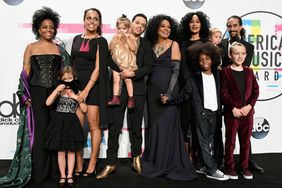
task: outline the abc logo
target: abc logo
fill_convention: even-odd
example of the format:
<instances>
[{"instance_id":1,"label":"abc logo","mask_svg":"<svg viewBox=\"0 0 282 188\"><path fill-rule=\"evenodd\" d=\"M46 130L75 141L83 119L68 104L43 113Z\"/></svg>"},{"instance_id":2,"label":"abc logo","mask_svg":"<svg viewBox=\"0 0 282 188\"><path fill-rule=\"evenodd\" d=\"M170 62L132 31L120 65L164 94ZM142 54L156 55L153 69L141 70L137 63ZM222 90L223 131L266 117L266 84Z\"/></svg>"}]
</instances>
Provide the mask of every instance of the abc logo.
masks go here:
<instances>
[{"instance_id":1,"label":"abc logo","mask_svg":"<svg viewBox=\"0 0 282 188\"><path fill-rule=\"evenodd\" d=\"M24 1L22 0L5 0L3 1L9 5L18 5Z\"/></svg>"},{"instance_id":2,"label":"abc logo","mask_svg":"<svg viewBox=\"0 0 282 188\"><path fill-rule=\"evenodd\" d=\"M259 117L254 119L254 123L252 133L252 137L256 138L257 139L261 139L265 137L268 133L270 129L270 126L268 122L265 118Z\"/></svg>"},{"instance_id":3,"label":"abc logo","mask_svg":"<svg viewBox=\"0 0 282 188\"><path fill-rule=\"evenodd\" d=\"M183 0L184 3L188 8L193 9L197 9L201 7L202 7L203 3L204 5L205 0Z\"/></svg>"},{"instance_id":4,"label":"abc logo","mask_svg":"<svg viewBox=\"0 0 282 188\"><path fill-rule=\"evenodd\" d=\"M17 109L18 109L19 104L20 103L16 101L17 98L15 92L13 95L13 101L7 101L9 100L1 101L0 104L0 117L8 118L12 117L15 118L20 115Z\"/></svg>"}]
</instances>

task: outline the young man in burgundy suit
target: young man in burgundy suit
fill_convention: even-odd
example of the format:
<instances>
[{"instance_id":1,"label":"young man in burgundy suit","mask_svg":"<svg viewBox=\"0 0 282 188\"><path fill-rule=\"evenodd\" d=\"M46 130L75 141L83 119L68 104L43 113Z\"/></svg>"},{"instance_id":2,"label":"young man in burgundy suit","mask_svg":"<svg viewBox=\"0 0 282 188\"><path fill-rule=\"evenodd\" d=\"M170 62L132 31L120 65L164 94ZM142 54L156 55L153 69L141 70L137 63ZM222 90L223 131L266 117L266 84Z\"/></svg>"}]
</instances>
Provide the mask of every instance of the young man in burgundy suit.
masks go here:
<instances>
[{"instance_id":1,"label":"young man in burgundy suit","mask_svg":"<svg viewBox=\"0 0 282 188\"><path fill-rule=\"evenodd\" d=\"M250 139L253 126L253 121L254 107L259 95L259 87L253 72L253 70L247 67L243 66L243 64L247 55L246 48L242 43L234 42L231 46L229 51L232 64L221 70L221 91L222 103L224 106L224 120L226 128L225 154L226 172L230 179L239 179L235 168L233 151L235 147L236 135L238 133L240 148L240 165L241 173L245 179L253 179L253 176L249 169Z\"/></svg>"},{"instance_id":2,"label":"young man in burgundy suit","mask_svg":"<svg viewBox=\"0 0 282 188\"><path fill-rule=\"evenodd\" d=\"M243 23L241 17L237 16L238 15L233 15L227 19L227 24L226 22L227 29L229 33L229 38L223 39L222 41L223 51L222 68L227 67L227 66L232 64L232 62L229 56L229 49L231 44L236 41L242 43L246 48L247 55L243 64L243 66L247 66L248 67L251 65L253 57L254 52L254 48L253 44L250 43L245 40L246 36L246 31L243 27ZM250 157L249 164L251 169L256 171L260 173L264 173L264 169L261 167L254 161L251 149L251 146L250 148Z\"/></svg>"}]
</instances>

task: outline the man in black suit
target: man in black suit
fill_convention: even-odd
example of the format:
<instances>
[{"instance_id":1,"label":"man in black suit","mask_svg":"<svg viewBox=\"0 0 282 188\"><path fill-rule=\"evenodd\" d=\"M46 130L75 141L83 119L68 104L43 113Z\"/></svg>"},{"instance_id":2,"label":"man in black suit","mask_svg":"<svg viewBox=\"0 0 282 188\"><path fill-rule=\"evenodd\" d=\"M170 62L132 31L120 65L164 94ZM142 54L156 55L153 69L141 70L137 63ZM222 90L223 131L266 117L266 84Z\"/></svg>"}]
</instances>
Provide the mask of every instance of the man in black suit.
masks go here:
<instances>
[{"instance_id":1,"label":"man in black suit","mask_svg":"<svg viewBox=\"0 0 282 188\"><path fill-rule=\"evenodd\" d=\"M143 14L138 14L133 17L131 25L131 35L136 38L138 46L137 55L136 55L138 70L134 71L122 70L118 71L122 79L129 78L133 79L133 83L135 102L135 107L132 109L128 109L127 118L127 122L128 126L131 145L131 152L133 159L132 165L135 170L138 174L141 174L141 167L140 156L142 152L141 148L142 144L142 124L143 114L145 102L145 82L144 78L152 71L151 66L153 62L153 55L152 50L149 43L144 39L140 36L145 30L147 23L147 17ZM109 125L108 145L107 154L107 158L106 167L95 177L98 179L105 178L116 169L115 163L116 163L119 145L118 140L121 130L123 126L124 116L127 104L127 97L126 87L122 87L121 96L121 105L112 107L113 123Z\"/></svg>"},{"instance_id":2,"label":"man in black suit","mask_svg":"<svg viewBox=\"0 0 282 188\"><path fill-rule=\"evenodd\" d=\"M246 48L247 52L247 56L243 65L249 67L251 64L254 52L254 46L250 43L246 41L245 40L245 34L246 32L242 25L242 19L238 16L234 15L234 16L229 17L227 21L227 29L229 33L230 37L222 40L222 43L224 52L222 62L222 68L227 66L230 65L231 65L231 61L229 57L229 52L230 44L231 44L235 41L236 41L243 44Z\"/></svg>"},{"instance_id":3,"label":"man in black suit","mask_svg":"<svg viewBox=\"0 0 282 188\"><path fill-rule=\"evenodd\" d=\"M246 41L245 40L245 34L246 32L244 28L243 29L242 21L241 17L234 15L227 19L227 24L226 24L230 37L222 40L223 50L222 68L227 67L225 66L231 65L231 61L229 57L229 49L231 44L236 41L245 45L247 51L247 55L245 61L243 65L248 67L251 65L253 57L254 51L254 46L250 43ZM251 169L257 171L261 173L264 173L264 169L257 164L253 159L253 156L251 150L250 152L250 158L249 165Z\"/></svg>"}]
</instances>

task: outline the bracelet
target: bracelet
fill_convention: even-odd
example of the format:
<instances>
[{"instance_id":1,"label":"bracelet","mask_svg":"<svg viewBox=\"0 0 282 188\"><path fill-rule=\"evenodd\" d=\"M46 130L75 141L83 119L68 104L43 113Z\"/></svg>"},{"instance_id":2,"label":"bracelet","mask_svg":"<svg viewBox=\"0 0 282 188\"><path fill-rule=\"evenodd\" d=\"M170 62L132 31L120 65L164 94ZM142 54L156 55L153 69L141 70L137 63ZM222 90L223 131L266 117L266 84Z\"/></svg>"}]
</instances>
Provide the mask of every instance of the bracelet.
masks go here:
<instances>
[{"instance_id":1,"label":"bracelet","mask_svg":"<svg viewBox=\"0 0 282 188\"><path fill-rule=\"evenodd\" d=\"M30 65L30 61L23 61L23 65Z\"/></svg>"},{"instance_id":2,"label":"bracelet","mask_svg":"<svg viewBox=\"0 0 282 188\"><path fill-rule=\"evenodd\" d=\"M90 80L94 85L96 81L95 81L91 79Z\"/></svg>"}]
</instances>

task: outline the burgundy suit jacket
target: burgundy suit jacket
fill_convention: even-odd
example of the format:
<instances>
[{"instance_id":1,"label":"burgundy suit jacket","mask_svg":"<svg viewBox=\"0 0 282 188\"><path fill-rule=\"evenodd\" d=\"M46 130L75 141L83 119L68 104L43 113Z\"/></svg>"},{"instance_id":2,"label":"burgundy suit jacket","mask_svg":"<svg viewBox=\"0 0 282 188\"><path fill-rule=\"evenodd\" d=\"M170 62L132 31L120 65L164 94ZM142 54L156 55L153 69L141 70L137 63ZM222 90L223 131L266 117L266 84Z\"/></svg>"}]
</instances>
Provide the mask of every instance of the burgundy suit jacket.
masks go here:
<instances>
[{"instance_id":1,"label":"burgundy suit jacket","mask_svg":"<svg viewBox=\"0 0 282 188\"><path fill-rule=\"evenodd\" d=\"M255 77L252 69L247 67L244 67L245 79L245 101L242 101L242 99L240 91L232 72L232 70L230 66L228 66L221 70L221 95L222 103L224 106L224 114L228 116L233 116L232 110L234 107L239 108L241 108L246 105L250 104L252 107L251 111L249 112L248 116L254 114L254 106L258 98L259 94L259 87Z\"/></svg>"}]
</instances>

